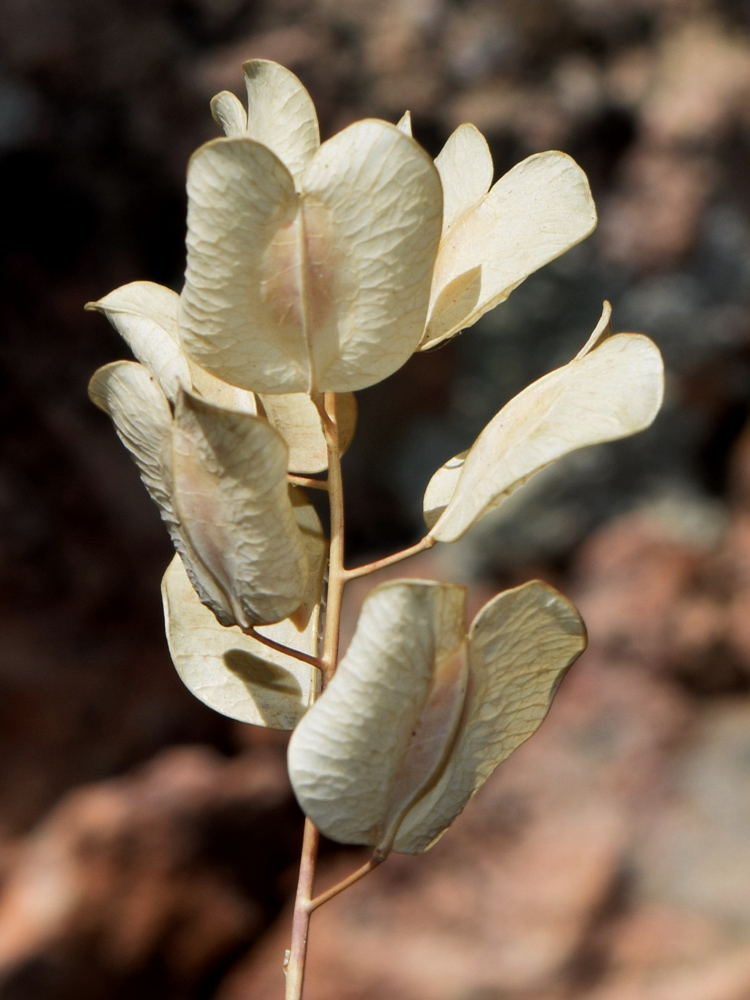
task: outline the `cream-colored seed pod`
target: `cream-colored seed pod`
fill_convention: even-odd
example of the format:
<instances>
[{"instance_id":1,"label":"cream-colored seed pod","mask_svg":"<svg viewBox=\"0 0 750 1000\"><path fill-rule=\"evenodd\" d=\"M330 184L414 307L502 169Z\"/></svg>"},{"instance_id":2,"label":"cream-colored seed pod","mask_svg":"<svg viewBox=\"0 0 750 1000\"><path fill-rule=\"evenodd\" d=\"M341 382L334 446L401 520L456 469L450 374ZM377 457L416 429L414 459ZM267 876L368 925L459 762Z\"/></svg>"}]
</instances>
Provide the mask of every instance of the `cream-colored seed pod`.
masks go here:
<instances>
[{"instance_id":1,"label":"cream-colored seed pod","mask_svg":"<svg viewBox=\"0 0 750 1000\"><path fill-rule=\"evenodd\" d=\"M571 362L536 381L514 398L491 420L468 451L449 460L432 476L424 497L424 514L432 539L448 542L457 540L481 518L542 469L570 452L584 447L633 435L649 426L657 415L663 398L664 374L660 352L653 342L641 334L610 334L610 306L606 302L601 320L581 352Z\"/></svg>"},{"instance_id":2,"label":"cream-colored seed pod","mask_svg":"<svg viewBox=\"0 0 750 1000\"><path fill-rule=\"evenodd\" d=\"M188 689L198 698L214 710L239 721L281 730L292 730L314 699L321 683L317 667L270 647L236 627L224 628L200 601L186 574L181 559L175 558L165 574L162 586L166 631L171 655L178 674ZM290 495L295 517L304 539L310 570L306 596L293 616L278 623L257 628L258 634L314 657L317 653L324 571L326 566L327 546L317 514L300 490L291 488Z\"/></svg>"},{"instance_id":3,"label":"cream-colored seed pod","mask_svg":"<svg viewBox=\"0 0 750 1000\"><path fill-rule=\"evenodd\" d=\"M481 610L466 636L464 620L466 591L460 586L402 579L379 586L366 598L352 643L329 687L297 726L289 746L289 772L299 804L323 833L341 842L371 845L382 855L395 851L420 854L436 841L500 762L533 733L543 721L562 676L586 646L585 629L574 607L552 588L537 581L498 595Z\"/></svg>"},{"instance_id":4,"label":"cream-colored seed pod","mask_svg":"<svg viewBox=\"0 0 750 1000\"><path fill-rule=\"evenodd\" d=\"M258 396L218 379L189 359L182 350L179 340L179 295L172 290L151 282L133 282L115 290L97 302L89 303L86 308L103 313L125 340L135 356L151 373L171 402L175 402L180 388L192 389L205 400L227 409L253 414L258 413ZM282 436L288 448L288 472L310 474L324 471L327 467L326 442L318 410L307 394L260 396L263 413ZM341 450L345 451L353 439L357 413L356 400L351 392L339 395L338 410Z\"/></svg>"},{"instance_id":5,"label":"cream-colored seed pod","mask_svg":"<svg viewBox=\"0 0 750 1000\"><path fill-rule=\"evenodd\" d=\"M287 449L278 433L264 420L251 414L226 410L179 389L174 418L166 396L150 372L139 363L123 361L110 364L95 372L88 390L93 401L110 416L119 434L137 465L143 481L169 531L198 595L223 625L251 625L276 622L294 613L304 601L308 585L309 563L302 534L289 498L286 473Z\"/></svg>"},{"instance_id":6,"label":"cream-colored seed pod","mask_svg":"<svg viewBox=\"0 0 750 1000\"><path fill-rule=\"evenodd\" d=\"M419 349L429 349L477 321L480 317L500 303L532 273L569 250L592 232L598 222L586 175L570 156L556 150L535 154L515 166L492 186L493 162L486 140L472 124L461 125L449 138L435 162L441 177L444 193L443 231L435 267L428 322Z\"/></svg>"},{"instance_id":7,"label":"cream-colored seed pod","mask_svg":"<svg viewBox=\"0 0 750 1000\"><path fill-rule=\"evenodd\" d=\"M187 353L200 365L227 382L261 393L347 392L373 385L401 367L415 350L423 333L442 218L442 191L438 173L429 157L412 139L387 122L367 120L352 125L320 146L297 180L269 147L246 137L215 139L193 155L188 174L188 261L182 301L180 338Z\"/></svg>"},{"instance_id":8,"label":"cream-colored seed pod","mask_svg":"<svg viewBox=\"0 0 750 1000\"><path fill-rule=\"evenodd\" d=\"M209 607L219 622L227 626L234 623L234 613L226 594L203 564L184 531L173 503L173 482L171 456L173 425L172 413L166 396L150 372L142 364L119 360L97 370L89 383L89 396L96 405L110 416L117 432L138 467L142 481L155 504L201 601Z\"/></svg>"},{"instance_id":9,"label":"cream-colored seed pod","mask_svg":"<svg viewBox=\"0 0 750 1000\"><path fill-rule=\"evenodd\" d=\"M259 624L277 622L291 615L301 604L307 588L309 565L302 536L295 520L286 478L287 450L282 438L266 421L252 415L225 410L183 391L176 402L171 454L174 508L186 536L208 571L227 596L236 622L245 628Z\"/></svg>"}]
</instances>

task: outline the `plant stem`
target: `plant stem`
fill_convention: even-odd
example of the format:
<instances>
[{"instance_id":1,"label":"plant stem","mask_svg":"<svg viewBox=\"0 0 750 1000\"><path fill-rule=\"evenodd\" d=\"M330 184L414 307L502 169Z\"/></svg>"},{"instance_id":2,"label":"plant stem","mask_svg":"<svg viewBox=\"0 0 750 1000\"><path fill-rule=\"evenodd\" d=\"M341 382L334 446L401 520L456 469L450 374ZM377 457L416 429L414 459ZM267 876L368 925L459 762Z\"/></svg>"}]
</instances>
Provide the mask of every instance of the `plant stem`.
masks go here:
<instances>
[{"instance_id":1,"label":"plant stem","mask_svg":"<svg viewBox=\"0 0 750 1000\"><path fill-rule=\"evenodd\" d=\"M325 434L328 456L328 483L331 529L328 585L322 661L323 686L331 679L337 662L342 598L346 579L344 568L344 512L340 446L335 393L326 393L323 399L317 399ZM299 878L294 908L291 946L285 961L286 985L286 1000L301 1000L303 987L313 888L319 834L313 823L308 818L305 823Z\"/></svg>"},{"instance_id":2,"label":"plant stem","mask_svg":"<svg viewBox=\"0 0 750 1000\"><path fill-rule=\"evenodd\" d=\"M428 534L416 544L392 555L355 568L344 571L344 577L346 582L353 579L371 574L381 569L399 562L428 549L435 545L436 540Z\"/></svg>"},{"instance_id":3,"label":"plant stem","mask_svg":"<svg viewBox=\"0 0 750 1000\"><path fill-rule=\"evenodd\" d=\"M337 661L343 589L347 580L344 564L344 504L339 433L336 411L336 397L334 393L325 393L322 417L328 452L328 475L331 531L325 633L323 654L324 668L324 680L328 681L335 671Z\"/></svg>"},{"instance_id":4,"label":"plant stem","mask_svg":"<svg viewBox=\"0 0 750 1000\"><path fill-rule=\"evenodd\" d=\"M321 669L323 669L323 662L321 658L306 653L278 642L257 632L254 626L243 630L249 636L272 649Z\"/></svg>"},{"instance_id":5,"label":"plant stem","mask_svg":"<svg viewBox=\"0 0 750 1000\"><path fill-rule=\"evenodd\" d=\"M375 852L371 858L362 866L353 873L329 889L320 894L309 902L308 907L310 913L364 877L376 868L386 860L386 855Z\"/></svg>"},{"instance_id":6,"label":"plant stem","mask_svg":"<svg viewBox=\"0 0 750 1000\"><path fill-rule=\"evenodd\" d=\"M321 480L310 477L301 476L288 473L287 478L290 484L297 486L322 490L327 491L329 487L327 479Z\"/></svg>"},{"instance_id":7,"label":"plant stem","mask_svg":"<svg viewBox=\"0 0 750 1000\"><path fill-rule=\"evenodd\" d=\"M284 967L286 978L286 1000L301 1000L304 982L305 962L311 910L310 905L315 874L319 834L311 820L305 820L299 877L293 918L291 946L285 957Z\"/></svg>"}]
</instances>

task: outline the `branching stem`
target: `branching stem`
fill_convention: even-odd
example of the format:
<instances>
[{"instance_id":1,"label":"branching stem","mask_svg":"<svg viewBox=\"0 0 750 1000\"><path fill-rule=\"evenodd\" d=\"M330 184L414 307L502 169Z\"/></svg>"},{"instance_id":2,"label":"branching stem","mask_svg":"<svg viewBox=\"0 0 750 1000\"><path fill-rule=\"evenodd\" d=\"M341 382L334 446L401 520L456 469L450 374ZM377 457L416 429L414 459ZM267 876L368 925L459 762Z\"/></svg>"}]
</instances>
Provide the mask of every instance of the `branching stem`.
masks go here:
<instances>
[{"instance_id":1,"label":"branching stem","mask_svg":"<svg viewBox=\"0 0 750 1000\"><path fill-rule=\"evenodd\" d=\"M310 819L305 820L299 877L293 919L291 945L285 957L284 966L286 978L286 1000L301 1000L304 981L305 964L313 887L319 839L319 832Z\"/></svg>"},{"instance_id":2,"label":"branching stem","mask_svg":"<svg viewBox=\"0 0 750 1000\"><path fill-rule=\"evenodd\" d=\"M264 645L279 652L309 664L323 670L324 665L322 659L276 641L257 632L254 627L250 627L244 630L246 634Z\"/></svg>"},{"instance_id":3,"label":"branching stem","mask_svg":"<svg viewBox=\"0 0 750 1000\"><path fill-rule=\"evenodd\" d=\"M322 661L323 687L331 679L337 662L342 598L346 580L344 568L344 512L341 456L335 394L327 393L316 401L320 411L326 440L328 457L328 483L331 529L327 599ZM286 1000L301 1000L303 988L310 916L314 907L312 894L314 881L319 834L311 820L307 819L305 823L300 871L294 909L291 946L285 961L286 985Z\"/></svg>"},{"instance_id":4,"label":"branching stem","mask_svg":"<svg viewBox=\"0 0 750 1000\"><path fill-rule=\"evenodd\" d=\"M321 480L310 477L301 476L288 473L287 478L289 483L293 485L308 488L318 489L326 491L329 489L328 479Z\"/></svg>"},{"instance_id":5,"label":"branching stem","mask_svg":"<svg viewBox=\"0 0 750 1000\"><path fill-rule=\"evenodd\" d=\"M262 642L321 668L323 689L333 676L337 664L343 591L347 582L399 562L433 546L436 540L428 535L416 544L390 556L350 570L344 569L344 503L341 464L341 452L335 393L312 397L319 410L326 439L328 459L328 478L324 481L289 475L289 481L297 485L328 490L331 529L327 597L322 656L312 657L281 646L251 630L251 634ZM316 897L313 893L319 834L311 819L305 821L300 870L293 917L291 946L285 957L284 966L286 977L286 1000L302 1000L310 917L313 911L368 874L385 860L385 855L376 851L368 862L351 875Z\"/></svg>"},{"instance_id":6,"label":"branching stem","mask_svg":"<svg viewBox=\"0 0 750 1000\"><path fill-rule=\"evenodd\" d=\"M311 900L308 906L309 911L311 912L360 880L376 868L386 860L386 855L375 852L371 858L362 866L353 873L332 887Z\"/></svg>"},{"instance_id":7,"label":"branching stem","mask_svg":"<svg viewBox=\"0 0 750 1000\"><path fill-rule=\"evenodd\" d=\"M428 534L416 544L392 555L349 570L344 570L344 577L346 582L355 578L362 577L399 562L428 549L434 546L436 540Z\"/></svg>"}]
</instances>

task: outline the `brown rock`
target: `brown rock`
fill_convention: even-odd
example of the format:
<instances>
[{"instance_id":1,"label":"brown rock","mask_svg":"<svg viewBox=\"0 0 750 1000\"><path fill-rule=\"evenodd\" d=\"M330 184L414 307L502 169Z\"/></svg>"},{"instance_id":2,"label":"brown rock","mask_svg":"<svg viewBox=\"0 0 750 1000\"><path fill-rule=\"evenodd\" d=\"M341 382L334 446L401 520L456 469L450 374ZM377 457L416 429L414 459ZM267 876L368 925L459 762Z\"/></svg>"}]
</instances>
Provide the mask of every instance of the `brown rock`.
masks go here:
<instances>
[{"instance_id":1,"label":"brown rock","mask_svg":"<svg viewBox=\"0 0 750 1000\"><path fill-rule=\"evenodd\" d=\"M673 967L625 972L587 996L585 1000L746 1000L750 986L750 947L732 949L711 957L703 963L689 962Z\"/></svg>"},{"instance_id":2,"label":"brown rock","mask_svg":"<svg viewBox=\"0 0 750 1000\"><path fill-rule=\"evenodd\" d=\"M165 996L185 995L237 950L256 938L280 904L279 876L295 856L298 826L282 762L277 755L258 752L229 761L202 747L167 751L136 774L79 789L67 796L30 838L13 863L0 902L0 997L91 997L133 987L136 982ZM50 966L58 972L42 986L35 971Z\"/></svg>"},{"instance_id":3,"label":"brown rock","mask_svg":"<svg viewBox=\"0 0 750 1000\"><path fill-rule=\"evenodd\" d=\"M750 993L750 858L747 835L750 819L750 703L746 700L714 706L699 722L692 742L674 767L669 797L648 823L634 862L631 910L609 929L609 974L585 1000L744 1000Z\"/></svg>"},{"instance_id":4,"label":"brown rock","mask_svg":"<svg viewBox=\"0 0 750 1000\"><path fill-rule=\"evenodd\" d=\"M696 694L713 695L746 688L750 664L750 519L742 511L733 517L722 539L714 546L679 537L673 526L644 512L627 517L606 526L583 546L577 561L578 603L588 627L591 645L612 660L638 662L656 672L677 678Z\"/></svg>"},{"instance_id":5,"label":"brown rock","mask_svg":"<svg viewBox=\"0 0 750 1000\"><path fill-rule=\"evenodd\" d=\"M648 93L643 111L645 132L661 141L677 145L697 142L703 145L720 139L732 122L740 116L750 96L750 46L746 37L727 31L719 19L710 15L687 20L680 29L667 35L661 47L652 90Z\"/></svg>"},{"instance_id":6,"label":"brown rock","mask_svg":"<svg viewBox=\"0 0 750 1000\"><path fill-rule=\"evenodd\" d=\"M623 179L621 187L604 210L600 233L603 249L615 262L647 270L665 270L678 264L694 248L699 223L713 184L713 167L709 159L702 155L688 154L657 145L636 148L623 165Z\"/></svg>"},{"instance_id":7,"label":"brown rock","mask_svg":"<svg viewBox=\"0 0 750 1000\"><path fill-rule=\"evenodd\" d=\"M658 668L663 664L666 650L672 639L672 623L676 606L688 592L692 592L703 567L706 553L703 547L680 540L657 521L645 515L636 514L616 521L606 526L584 544L577 558L575 574L581 582L577 590L577 603L587 625L591 647L618 661L636 661Z\"/></svg>"}]
</instances>

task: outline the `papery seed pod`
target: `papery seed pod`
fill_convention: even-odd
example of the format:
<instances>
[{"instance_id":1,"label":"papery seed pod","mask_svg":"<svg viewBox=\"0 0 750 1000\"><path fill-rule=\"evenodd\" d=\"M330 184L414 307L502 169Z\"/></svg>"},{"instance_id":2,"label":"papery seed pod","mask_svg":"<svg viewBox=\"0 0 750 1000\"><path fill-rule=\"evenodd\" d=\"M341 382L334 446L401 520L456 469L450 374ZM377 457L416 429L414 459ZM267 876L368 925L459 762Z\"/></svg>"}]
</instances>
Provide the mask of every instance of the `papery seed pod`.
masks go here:
<instances>
[{"instance_id":1,"label":"papery seed pod","mask_svg":"<svg viewBox=\"0 0 750 1000\"><path fill-rule=\"evenodd\" d=\"M542 469L567 454L582 447L626 437L646 428L653 422L661 406L664 382L663 364L659 350L653 342L641 334L609 334L609 303L605 303L602 319L582 351L566 365L541 378L517 395L489 422L470 449L445 463L431 478L424 497L424 514L432 539L448 542L457 540L481 518Z\"/></svg>"},{"instance_id":2,"label":"papery seed pod","mask_svg":"<svg viewBox=\"0 0 750 1000\"><path fill-rule=\"evenodd\" d=\"M201 601L209 607L222 625L252 625L279 621L294 613L304 601L308 583L309 566L304 541L289 498L286 473L287 449L279 434L263 419L249 414L226 410L179 389L175 417L162 390L144 365L123 361L110 364L94 373L89 389L92 400L111 417L119 434L137 465L146 488L156 504Z\"/></svg>"},{"instance_id":3,"label":"papery seed pod","mask_svg":"<svg viewBox=\"0 0 750 1000\"><path fill-rule=\"evenodd\" d=\"M204 399L226 409L253 414L258 414L258 396L218 379L189 359L182 350L179 340L179 295L170 289L150 282L133 282L115 290L97 302L88 303L86 308L103 313L126 341L136 357L151 373L171 402L175 402L180 388L192 389ZM327 469L327 449L319 412L309 395L299 393L288 395L260 396L260 403L264 414L283 437L289 451L288 468L289 473L313 474ZM338 401L340 444L342 452L346 451L354 435L357 413L356 400L352 393L342 393Z\"/></svg>"},{"instance_id":4,"label":"papery seed pod","mask_svg":"<svg viewBox=\"0 0 750 1000\"><path fill-rule=\"evenodd\" d=\"M286 475L287 450L282 438L266 421L252 415L225 410L182 391L176 404L172 442L173 505L182 529L199 558L228 599L236 622L243 627L276 622L290 616L301 604L308 586L309 562L289 497Z\"/></svg>"},{"instance_id":5,"label":"papery seed pod","mask_svg":"<svg viewBox=\"0 0 750 1000\"><path fill-rule=\"evenodd\" d=\"M465 589L459 586L404 579L384 584L372 591L364 603L352 644L327 689L298 725L289 744L289 772L299 804L322 832L340 842L371 845L382 855L392 850L418 854L433 844L495 767L540 726L564 673L586 646L585 629L574 607L552 588L537 581L498 595L479 612L467 636L464 623Z\"/></svg>"},{"instance_id":6,"label":"papery seed pod","mask_svg":"<svg viewBox=\"0 0 750 1000\"><path fill-rule=\"evenodd\" d=\"M164 576L162 587L166 632L171 656L180 678L194 695L214 710L239 721L281 730L292 730L314 699L320 684L319 670L310 664L271 648L236 627L224 628L200 601L186 574L182 561L176 556ZM298 489L290 491L296 521L302 532L311 569L306 597L293 616L273 625L259 627L257 632L277 642L312 656L316 655L327 547L320 522L312 506Z\"/></svg>"},{"instance_id":7,"label":"papery seed pod","mask_svg":"<svg viewBox=\"0 0 750 1000\"><path fill-rule=\"evenodd\" d=\"M117 288L99 301L87 303L86 309L103 313L126 342L137 359L148 369L171 402L175 401L180 388L191 388L190 365L182 350L179 341L177 311L180 298L170 289L151 282L139 281Z\"/></svg>"},{"instance_id":8,"label":"papery seed pod","mask_svg":"<svg viewBox=\"0 0 750 1000\"><path fill-rule=\"evenodd\" d=\"M248 112L233 93L225 91L215 96L211 102L212 115L227 136L233 138L245 136L267 146L283 162L295 179L299 179L320 145L319 127L315 110L311 97L298 78L288 69L272 61L257 59L244 62L243 67L248 103Z\"/></svg>"},{"instance_id":9,"label":"papery seed pod","mask_svg":"<svg viewBox=\"0 0 750 1000\"><path fill-rule=\"evenodd\" d=\"M401 367L417 347L424 327L442 218L442 189L437 171L429 157L413 140L385 121L365 120L351 126L321 145L297 180L270 148L246 137L219 139L204 145L192 158L188 174L188 262L182 298L181 337L184 348L197 363L225 381L261 393L346 392L372 385Z\"/></svg>"},{"instance_id":10,"label":"papery seed pod","mask_svg":"<svg viewBox=\"0 0 750 1000\"><path fill-rule=\"evenodd\" d=\"M443 231L435 267L428 322L419 349L430 348L469 326L500 303L532 273L569 250L592 232L598 222L586 175L570 156L558 151L539 152L518 164L491 186L493 171L492 157L485 139L473 125L463 124L450 137L434 162L440 174L444 193Z\"/></svg>"}]
</instances>

